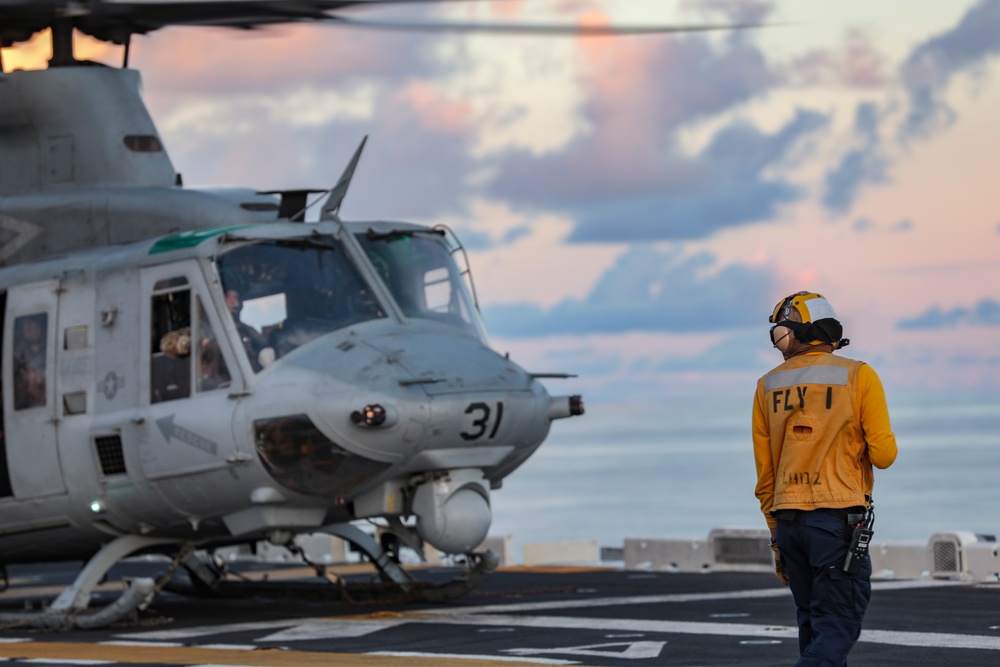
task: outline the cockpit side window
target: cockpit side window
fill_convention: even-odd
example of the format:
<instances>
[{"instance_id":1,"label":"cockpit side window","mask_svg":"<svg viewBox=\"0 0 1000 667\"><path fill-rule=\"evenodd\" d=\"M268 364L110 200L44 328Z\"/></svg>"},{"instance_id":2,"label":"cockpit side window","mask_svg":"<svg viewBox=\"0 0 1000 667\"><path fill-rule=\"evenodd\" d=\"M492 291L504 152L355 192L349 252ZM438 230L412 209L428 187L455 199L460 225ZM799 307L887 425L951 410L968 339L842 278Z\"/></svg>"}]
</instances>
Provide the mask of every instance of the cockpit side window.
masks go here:
<instances>
[{"instance_id":1,"label":"cockpit side window","mask_svg":"<svg viewBox=\"0 0 1000 667\"><path fill-rule=\"evenodd\" d=\"M191 389L191 293L186 279L182 277L158 281L154 288L151 305L151 333L150 402L154 403L189 397Z\"/></svg>"},{"instance_id":2,"label":"cockpit side window","mask_svg":"<svg viewBox=\"0 0 1000 667\"><path fill-rule=\"evenodd\" d=\"M239 246L220 256L217 265L225 293L225 299L240 339L238 348L245 350L254 370L259 371L275 359L324 334L365 321L385 317L380 304L338 240L332 236L313 236L263 241Z\"/></svg>"},{"instance_id":3,"label":"cockpit side window","mask_svg":"<svg viewBox=\"0 0 1000 667\"><path fill-rule=\"evenodd\" d=\"M214 332L201 299L197 297L198 307L198 317L196 321L196 334L193 340L198 341L195 359L197 374L197 390L201 392L228 387L231 383L231 376L229 371L218 340Z\"/></svg>"}]
</instances>

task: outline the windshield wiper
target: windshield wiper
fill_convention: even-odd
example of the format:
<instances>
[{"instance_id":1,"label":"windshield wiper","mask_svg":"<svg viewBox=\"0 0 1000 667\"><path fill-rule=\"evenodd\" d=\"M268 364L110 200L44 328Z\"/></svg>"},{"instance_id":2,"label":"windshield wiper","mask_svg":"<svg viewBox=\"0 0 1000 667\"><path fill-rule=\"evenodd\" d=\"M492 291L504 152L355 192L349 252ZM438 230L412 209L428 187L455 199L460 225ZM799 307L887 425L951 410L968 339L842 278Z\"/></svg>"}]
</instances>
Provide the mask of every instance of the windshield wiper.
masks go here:
<instances>
[{"instance_id":1,"label":"windshield wiper","mask_svg":"<svg viewBox=\"0 0 1000 667\"><path fill-rule=\"evenodd\" d=\"M302 237L267 239L238 236L234 234L227 233L219 237L221 243L252 242L261 246L271 246L297 248L311 248L337 250L338 246L335 242L327 241L329 237L321 235L315 235L307 237Z\"/></svg>"},{"instance_id":2,"label":"windshield wiper","mask_svg":"<svg viewBox=\"0 0 1000 667\"><path fill-rule=\"evenodd\" d=\"M337 250L338 247L335 243L329 242L323 237L301 237L297 238L274 239L274 245L279 247L296 248L309 248L329 250Z\"/></svg>"},{"instance_id":3,"label":"windshield wiper","mask_svg":"<svg viewBox=\"0 0 1000 667\"><path fill-rule=\"evenodd\" d=\"M389 241L401 238L409 237L413 235L422 234L436 235L441 237L445 236L444 230L438 229L426 229L422 228L406 229L394 229L387 232L377 232L373 229L369 228L365 234L365 238L370 241Z\"/></svg>"}]
</instances>

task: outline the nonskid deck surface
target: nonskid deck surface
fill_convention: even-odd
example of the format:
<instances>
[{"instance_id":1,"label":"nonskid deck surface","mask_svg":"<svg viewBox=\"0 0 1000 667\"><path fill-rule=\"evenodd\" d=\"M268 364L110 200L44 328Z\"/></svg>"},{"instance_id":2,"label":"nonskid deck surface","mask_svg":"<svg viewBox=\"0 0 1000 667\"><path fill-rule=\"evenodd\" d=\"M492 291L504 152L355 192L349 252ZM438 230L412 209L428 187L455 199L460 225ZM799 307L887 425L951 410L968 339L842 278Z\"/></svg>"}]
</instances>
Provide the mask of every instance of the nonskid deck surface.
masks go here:
<instances>
[{"instance_id":1,"label":"nonskid deck surface","mask_svg":"<svg viewBox=\"0 0 1000 667\"><path fill-rule=\"evenodd\" d=\"M163 592L135 622L97 631L52 632L11 628L0 629L0 662L55 665L239 665L263 667L293 665L468 667L475 665L551 665L707 667L711 666L770 667L794 664L798 652L791 595L771 575L738 573L682 574L591 568L504 568L468 597L442 605L347 604L332 599L193 599ZM877 582L861 639L851 655L851 665L973 667L1000 664L1000 584L922 580ZM70 569L51 566L11 570L11 588L0 596L0 610L11 611L52 598L54 587L73 578ZM308 576L301 568L273 570L269 577L275 581ZM421 575L446 577L446 573L430 570Z\"/></svg>"}]
</instances>

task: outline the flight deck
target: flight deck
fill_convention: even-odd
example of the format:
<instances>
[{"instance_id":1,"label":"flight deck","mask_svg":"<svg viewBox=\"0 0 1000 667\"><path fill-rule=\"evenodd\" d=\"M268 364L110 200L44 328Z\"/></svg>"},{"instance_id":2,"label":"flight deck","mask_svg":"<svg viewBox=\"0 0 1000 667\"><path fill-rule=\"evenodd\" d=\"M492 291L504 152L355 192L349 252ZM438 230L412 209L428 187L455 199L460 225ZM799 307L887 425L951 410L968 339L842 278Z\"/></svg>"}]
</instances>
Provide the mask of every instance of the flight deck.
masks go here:
<instances>
[{"instance_id":1,"label":"flight deck","mask_svg":"<svg viewBox=\"0 0 1000 667\"><path fill-rule=\"evenodd\" d=\"M58 632L9 627L0 630L0 662L55 665L240 665L259 667L294 665L470 667L474 665L581 665L597 667L706 666L770 667L794 664L798 654L791 594L770 574L739 572L683 573L628 570L618 567L505 567L464 597L440 605L349 601L334 594L323 596L295 594L293 587L312 581L317 589L331 584L315 578L307 568L286 566L255 572L255 578L289 582L288 596L206 599L161 592L150 606L131 619L102 630ZM924 579L876 581L862 636L851 655L851 665L983 667L1000 663L1000 582ZM12 568L9 589L0 595L0 613L41 605L76 574L70 565ZM119 565L110 577L135 576L144 564ZM453 575L445 568L421 570L423 578L446 578ZM114 597L117 593L102 590L95 595L95 605ZM365 581L370 575L356 569L344 578Z\"/></svg>"}]
</instances>

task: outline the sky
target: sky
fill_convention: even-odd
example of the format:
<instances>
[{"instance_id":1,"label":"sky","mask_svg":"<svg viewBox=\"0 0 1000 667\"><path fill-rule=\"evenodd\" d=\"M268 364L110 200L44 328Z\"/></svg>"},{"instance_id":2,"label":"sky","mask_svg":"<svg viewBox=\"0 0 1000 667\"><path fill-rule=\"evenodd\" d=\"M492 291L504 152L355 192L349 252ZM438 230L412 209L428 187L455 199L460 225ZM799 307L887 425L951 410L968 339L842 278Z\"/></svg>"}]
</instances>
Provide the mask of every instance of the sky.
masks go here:
<instances>
[{"instance_id":1,"label":"sky","mask_svg":"<svg viewBox=\"0 0 1000 667\"><path fill-rule=\"evenodd\" d=\"M820 292L830 300L852 344L840 354L868 361L881 377L889 396L1000 395L1000 0L842 0L834 4L795 0L485 0L353 11L358 18L634 24L766 24L754 29L607 38L563 38L385 31L318 25L283 26L251 31L174 27L133 39L130 65L142 72L146 99L173 162L187 186L240 186L261 189L332 187L363 136L370 138L340 214L346 219L389 219L449 225L467 246L491 344L530 371L575 373L578 378L548 383L552 393L582 393L590 404L700 398L752 396L756 379L782 360L768 340L768 318L777 300L800 289ZM3 51L8 70L45 56L42 41ZM78 54L116 64L121 50L78 39Z\"/></svg>"}]
</instances>

